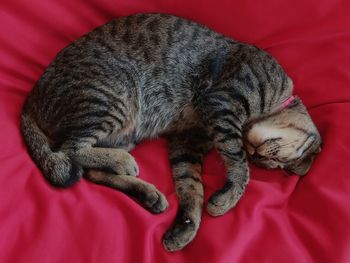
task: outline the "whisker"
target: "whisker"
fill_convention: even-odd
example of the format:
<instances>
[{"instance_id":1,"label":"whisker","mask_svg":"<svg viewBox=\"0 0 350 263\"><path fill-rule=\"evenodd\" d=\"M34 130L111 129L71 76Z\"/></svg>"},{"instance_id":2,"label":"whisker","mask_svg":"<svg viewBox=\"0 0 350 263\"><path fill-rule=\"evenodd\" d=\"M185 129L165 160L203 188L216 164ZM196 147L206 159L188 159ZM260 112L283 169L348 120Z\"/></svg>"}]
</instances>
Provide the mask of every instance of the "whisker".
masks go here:
<instances>
[{"instance_id":1,"label":"whisker","mask_svg":"<svg viewBox=\"0 0 350 263\"><path fill-rule=\"evenodd\" d=\"M278 145L281 147L284 147L289 145L295 143L295 141L290 142L285 144Z\"/></svg>"}]
</instances>

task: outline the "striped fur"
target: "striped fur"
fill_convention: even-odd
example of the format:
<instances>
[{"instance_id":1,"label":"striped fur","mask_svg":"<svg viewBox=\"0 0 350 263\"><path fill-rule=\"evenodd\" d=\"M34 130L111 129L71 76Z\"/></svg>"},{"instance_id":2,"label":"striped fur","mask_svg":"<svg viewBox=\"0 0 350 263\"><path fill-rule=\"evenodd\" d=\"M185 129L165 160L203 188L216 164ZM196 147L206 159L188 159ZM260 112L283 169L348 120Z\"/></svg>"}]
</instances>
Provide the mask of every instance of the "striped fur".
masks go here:
<instances>
[{"instance_id":1,"label":"striped fur","mask_svg":"<svg viewBox=\"0 0 350 263\"><path fill-rule=\"evenodd\" d=\"M317 152L320 142L318 133L301 102L277 114L276 109L292 92L292 82L275 59L259 48L230 39L196 23L173 16L161 14L138 14L112 21L90 32L63 49L48 67L26 100L22 114L22 132L30 154L49 182L56 186L67 187L78 181L87 168L86 178L96 183L110 186L136 198L141 204L153 213L160 213L167 208L167 200L154 186L136 178L138 171L136 162L128 152L137 143L143 139L163 135L169 137L170 155L176 190L181 205L174 223L164 237L164 247L170 251L181 249L194 238L199 226L203 202L203 188L200 177L203 155L213 147L219 151L227 168L227 183L211 197L206 210L213 216L222 215L237 204L244 191L249 179L246 151L253 156L258 142L267 139L258 136L262 126L267 125L297 129L297 116L306 116L304 126L309 127L303 135L313 133L313 140L300 140L292 150L298 151L307 143L307 151L294 160L283 160L289 164L284 167L292 171L299 171L305 155L310 156Z\"/></svg>"}]
</instances>

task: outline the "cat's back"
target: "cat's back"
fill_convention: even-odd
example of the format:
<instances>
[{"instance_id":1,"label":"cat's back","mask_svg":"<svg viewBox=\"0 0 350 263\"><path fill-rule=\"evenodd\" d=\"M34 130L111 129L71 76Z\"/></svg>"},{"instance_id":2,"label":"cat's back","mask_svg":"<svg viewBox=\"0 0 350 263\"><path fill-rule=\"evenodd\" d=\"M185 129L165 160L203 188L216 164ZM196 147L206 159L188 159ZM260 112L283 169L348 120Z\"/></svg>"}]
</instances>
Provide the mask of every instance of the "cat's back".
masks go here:
<instances>
[{"instance_id":1,"label":"cat's back","mask_svg":"<svg viewBox=\"0 0 350 263\"><path fill-rule=\"evenodd\" d=\"M146 14L135 14L115 19L89 32L67 46L58 53L55 59L56 68L61 60L67 61L67 57L71 56L76 59L82 56L85 58L98 59L104 55L109 55L111 59L128 59L132 61L144 62L148 63L161 60L165 61L168 58L174 58L180 55L184 57L190 55L187 60L192 61L194 57L210 52L220 47L226 47L233 43L234 41L196 22L172 15L155 13L150 13Z\"/></svg>"},{"instance_id":2,"label":"cat's back","mask_svg":"<svg viewBox=\"0 0 350 263\"><path fill-rule=\"evenodd\" d=\"M56 112L63 99L65 107L75 104L76 97L82 100L84 96L90 96L95 86L116 94L125 94L139 90L147 94L152 94L155 88L159 92L173 90L173 93L186 94L181 92L191 85L193 76L200 76L208 58L215 56L218 49L227 49L235 42L197 23L171 15L151 13L149 14L136 14L116 19L91 31L70 44L59 52L54 60L48 67L34 88L27 105L36 104L32 108L39 119L49 121L55 118ZM119 90L115 90L117 86Z\"/></svg>"},{"instance_id":3,"label":"cat's back","mask_svg":"<svg viewBox=\"0 0 350 263\"><path fill-rule=\"evenodd\" d=\"M136 14L116 19L96 28L90 32L84 35L61 50L39 80L36 89L43 88L47 90L70 86L85 77L90 80L110 78L114 81L125 82L125 78L131 78L137 82L140 78L144 80L151 79L172 78L186 82L186 76L199 75L203 66L207 66L205 62L216 55L218 50L229 50L236 42L204 26L189 20L171 15L154 13L148 14ZM123 72L127 71L130 76L126 77Z\"/></svg>"},{"instance_id":4,"label":"cat's back","mask_svg":"<svg viewBox=\"0 0 350 263\"><path fill-rule=\"evenodd\" d=\"M96 57L96 51L89 52L88 49L101 50L117 60L131 63L135 63L139 66L145 65L148 69L156 64L163 66L170 65L177 68L183 65L198 66L208 55L221 48L228 48L234 41L196 22L172 15L155 13L149 13L147 14L136 14L116 19L104 25L99 27L87 34L77 41L76 45L81 45L80 50L86 54L91 55ZM87 50L84 50L85 46Z\"/></svg>"}]
</instances>

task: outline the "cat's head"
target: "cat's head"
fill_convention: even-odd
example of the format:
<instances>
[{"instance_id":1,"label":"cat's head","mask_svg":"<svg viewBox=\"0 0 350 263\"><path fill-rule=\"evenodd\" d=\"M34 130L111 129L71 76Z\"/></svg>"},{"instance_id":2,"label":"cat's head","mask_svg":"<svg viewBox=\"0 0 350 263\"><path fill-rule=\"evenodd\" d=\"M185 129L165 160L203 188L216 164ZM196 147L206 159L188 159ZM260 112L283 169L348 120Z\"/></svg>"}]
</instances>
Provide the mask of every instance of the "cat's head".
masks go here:
<instances>
[{"instance_id":1,"label":"cat's head","mask_svg":"<svg viewBox=\"0 0 350 263\"><path fill-rule=\"evenodd\" d=\"M269 116L255 121L247 125L244 137L246 149L249 157L256 165L268 168L281 168L298 175L305 175L309 170L315 157L321 151L321 138L305 107L299 99L295 98L293 102L288 107Z\"/></svg>"}]
</instances>

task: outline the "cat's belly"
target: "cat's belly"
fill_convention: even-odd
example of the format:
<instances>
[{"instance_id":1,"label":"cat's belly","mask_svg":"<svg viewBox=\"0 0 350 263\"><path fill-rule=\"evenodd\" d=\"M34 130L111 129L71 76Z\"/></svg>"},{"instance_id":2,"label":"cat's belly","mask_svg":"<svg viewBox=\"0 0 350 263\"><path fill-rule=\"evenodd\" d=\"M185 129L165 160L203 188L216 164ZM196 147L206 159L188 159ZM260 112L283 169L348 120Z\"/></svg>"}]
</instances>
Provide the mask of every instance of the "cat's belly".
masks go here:
<instances>
[{"instance_id":1,"label":"cat's belly","mask_svg":"<svg viewBox=\"0 0 350 263\"><path fill-rule=\"evenodd\" d=\"M194 109L192 105L187 105L187 106L183 108L183 109L179 115L178 119L171 123L163 132L163 133L178 132L190 129L194 127L203 126L202 121L200 117L196 111Z\"/></svg>"},{"instance_id":2,"label":"cat's belly","mask_svg":"<svg viewBox=\"0 0 350 263\"><path fill-rule=\"evenodd\" d=\"M190 129L194 127L201 127L202 124L198 115L194 110L192 106L186 106L176 115L168 115L165 119L162 113L152 116L152 118L138 118L140 120L129 124L121 130L117 130L106 137L98 141L96 145L100 147L109 147L122 148L128 150L132 149L134 145L145 139L149 139L156 138L164 134L170 134L175 132L179 132Z\"/></svg>"},{"instance_id":3,"label":"cat's belly","mask_svg":"<svg viewBox=\"0 0 350 263\"><path fill-rule=\"evenodd\" d=\"M144 119L140 121L135 127L134 131L135 137L135 141L138 142L145 139L155 138L164 134L168 134L174 132L178 132L182 131L198 126L202 126L201 119L195 111L191 104L184 106L180 111L174 112L172 108L167 115L162 112L162 114L159 113Z\"/></svg>"}]
</instances>

